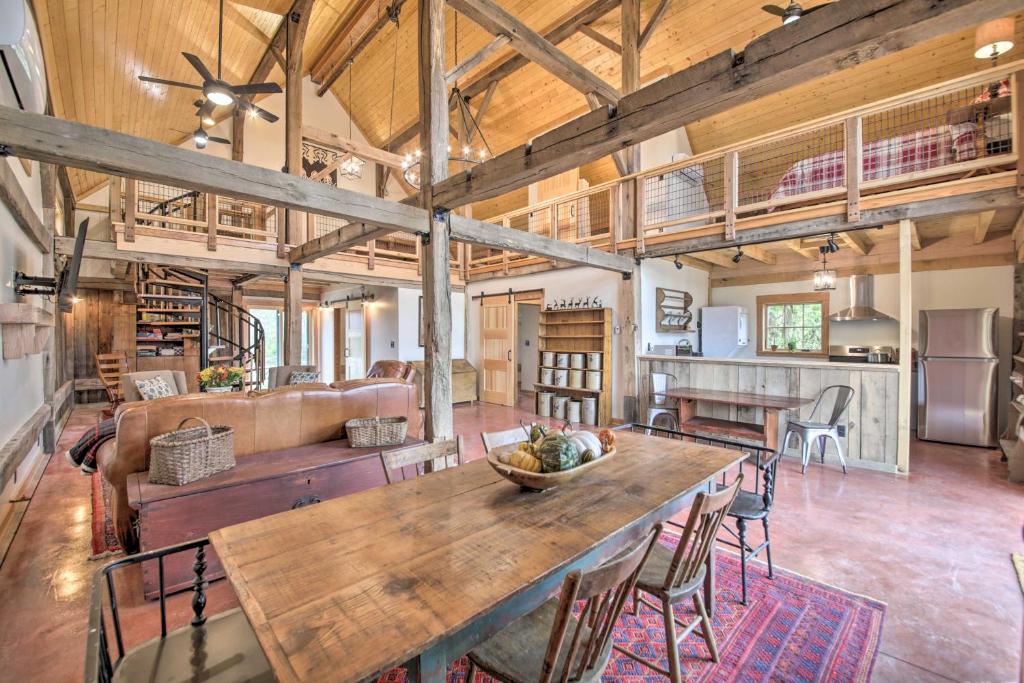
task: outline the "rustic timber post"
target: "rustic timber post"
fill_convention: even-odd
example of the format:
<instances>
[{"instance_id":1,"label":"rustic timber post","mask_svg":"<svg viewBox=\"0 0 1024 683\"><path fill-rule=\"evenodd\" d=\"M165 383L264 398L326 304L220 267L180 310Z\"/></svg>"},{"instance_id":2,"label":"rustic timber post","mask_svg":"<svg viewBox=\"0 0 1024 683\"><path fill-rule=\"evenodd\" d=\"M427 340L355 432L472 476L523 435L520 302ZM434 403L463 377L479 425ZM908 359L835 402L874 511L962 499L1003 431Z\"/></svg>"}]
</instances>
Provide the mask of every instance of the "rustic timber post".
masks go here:
<instances>
[{"instance_id":1,"label":"rustic timber post","mask_svg":"<svg viewBox=\"0 0 1024 683\"><path fill-rule=\"evenodd\" d=\"M285 17L286 27L285 96L286 103L285 130L286 140L285 149L286 157L285 162L286 172L295 175L302 175L302 161L301 157L303 112L302 107L302 46L311 11L301 12L296 6ZM286 243L296 245L302 243L304 221L302 211L288 210L286 216Z\"/></svg>"},{"instance_id":2,"label":"rustic timber post","mask_svg":"<svg viewBox=\"0 0 1024 683\"><path fill-rule=\"evenodd\" d=\"M739 167L738 152L730 151L724 155L724 183L725 195L724 199L725 219L725 238L730 240L735 238L736 224L736 213L739 200Z\"/></svg>"},{"instance_id":3,"label":"rustic timber post","mask_svg":"<svg viewBox=\"0 0 1024 683\"><path fill-rule=\"evenodd\" d=\"M640 38L641 34L640 19L640 0L623 0L621 7L621 38L622 60L622 95L628 95L637 91L641 86L640 63ZM624 150L625 170L629 175L640 171L641 161L640 154L641 150L640 145L636 144Z\"/></svg>"},{"instance_id":4,"label":"rustic timber post","mask_svg":"<svg viewBox=\"0 0 1024 683\"><path fill-rule=\"evenodd\" d=\"M300 264L291 264L285 282L284 315L284 335L283 356L285 365L301 365L301 335L303 284L303 276Z\"/></svg>"},{"instance_id":5,"label":"rustic timber post","mask_svg":"<svg viewBox=\"0 0 1024 683\"><path fill-rule=\"evenodd\" d=\"M899 344L897 441L897 470L902 473L909 473L910 439L911 425L912 359L913 312L912 307L912 237L915 227L912 221L906 219L899 221Z\"/></svg>"},{"instance_id":6,"label":"rustic timber post","mask_svg":"<svg viewBox=\"0 0 1024 683\"><path fill-rule=\"evenodd\" d=\"M862 117L858 116L847 118L845 123L846 167L845 174L847 189L847 221L852 223L861 220L860 200L863 171Z\"/></svg>"},{"instance_id":7,"label":"rustic timber post","mask_svg":"<svg viewBox=\"0 0 1024 683\"><path fill-rule=\"evenodd\" d=\"M217 247L218 205L218 196L212 193L207 193L206 198L207 238L207 249L210 251L216 251Z\"/></svg>"},{"instance_id":8,"label":"rustic timber post","mask_svg":"<svg viewBox=\"0 0 1024 683\"><path fill-rule=\"evenodd\" d=\"M452 406L451 370L451 284L449 262L448 211L434 206L432 186L448 176L447 146L449 122L444 60L445 14L445 0L419 0L419 93L421 132L420 136L423 143L421 201L429 216L429 234L424 236L422 259L425 333L425 363L423 385L425 400L424 436L427 441L454 438Z\"/></svg>"},{"instance_id":9,"label":"rustic timber post","mask_svg":"<svg viewBox=\"0 0 1024 683\"><path fill-rule=\"evenodd\" d=\"M233 111L232 116L231 155L231 160L242 162L244 161L244 133L246 114L243 108L236 106Z\"/></svg>"},{"instance_id":10,"label":"rustic timber post","mask_svg":"<svg viewBox=\"0 0 1024 683\"><path fill-rule=\"evenodd\" d=\"M137 182L135 179L125 178L125 202L124 225L124 239L128 242L135 242L135 220L137 201ZM66 215L69 208L65 205L65 209Z\"/></svg>"},{"instance_id":11,"label":"rustic timber post","mask_svg":"<svg viewBox=\"0 0 1024 683\"><path fill-rule=\"evenodd\" d=\"M1012 141L1012 152L1020 159L1022 155L1022 144L1024 144L1024 107L1021 102L1021 94L1018 89L1024 80L1021 76L1022 72L1018 71L1010 75L1011 87L1011 109L1013 118ZM1024 197L1024 164L1017 163L1017 193L1018 197Z\"/></svg>"},{"instance_id":12,"label":"rustic timber post","mask_svg":"<svg viewBox=\"0 0 1024 683\"><path fill-rule=\"evenodd\" d=\"M54 317L54 329L49 331L42 353L43 387L43 401L49 408L49 414L43 429L43 446L47 454L55 453L56 446L56 434L55 419L58 407L54 403L56 388L55 355L57 327L61 325L61 313L52 303L48 305ZM55 268L54 263L56 256L52 243L56 228L56 195L57 189L56 166L46 163L40 163L41 202L44 233L51 244L50 252L43 254L41 275L45 277L53 276Z\"/></svg>"}]
</instances>

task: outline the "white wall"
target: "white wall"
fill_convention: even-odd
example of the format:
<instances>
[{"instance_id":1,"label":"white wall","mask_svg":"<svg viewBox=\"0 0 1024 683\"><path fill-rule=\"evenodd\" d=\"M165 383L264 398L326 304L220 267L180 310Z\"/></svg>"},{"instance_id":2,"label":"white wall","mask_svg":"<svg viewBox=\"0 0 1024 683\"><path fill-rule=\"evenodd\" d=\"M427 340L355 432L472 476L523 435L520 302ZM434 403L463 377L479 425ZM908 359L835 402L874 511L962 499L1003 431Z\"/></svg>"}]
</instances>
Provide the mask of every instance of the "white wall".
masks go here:
<instances>
[{"instance_id":1,"label":"white wall","mask_svg":"<svg viewBox=\"0 0 1024 683\"><path fill-rule=\"evenodd\" d=\"M1009 391L1008 377L1012 367L1013 266L1000 266L968 269L917 271L912 276L913 336L915 348L918 342L919 311L929 309L998 307L1000 311L998 339L1000 360L1000 424L1004 423ZM749 286L717 287L711 290L711 305L737 305L747 307L751 322L752 343L739 353L738 357L756 357L756 297L762 295L813 292L810 274L806 281L775 283ZM883 345L898 346L899 323L895 320L883 322L836 322L829 324L830 345ZM874 276L874 307L887 315L898 318L898 274L882 274ZM831 313L850 306L849 278L838 278L836 289L831 292L829 302Z\"/></svg>"},{"instance_id":2,"label":"white wall","mask_svg":"<svg viewBox=\"0 0 1024 683\"><path fill-rule=\"evenodd\" d=\"M689 292L693 298L691 309L695 330L699 309L708 305L709 287L709 273L703 270L684 265L682 269L677 269L673 262L663 259L644 259L642 263L641 284L642 310L641 351L646 353L655 345L674 345L682 339L688 339L696 350L697 336L696 331L690 333L674 332L656 332L656 289L660 287Z\"/></svg>"},{"instance_id":3,"label":"white wall","mask_svg":"<svg viewBox=\"0 0 1024 683\"><path fill-rule=\"evenodd\" d=\"M418 343L419 299L422 293L419 288L398 288L398 311L399 347L398 358L403 361L424 360L424 350ZM453 292L451 301L452 333L452 358L461 359L466 357L466 292Z\"/></svg>"},{"instance_id":4,"label":"white wall","mask_svg":"<svg viewBox=\"0 0 1024 683\"><path fill-rule=\"evenodd\" d=\"M367 303L365 308L368 318L370 364L379 360L399 359L399 304L397 287L366 287L366 292L374 294L374 300Z\"/></svg>"},{"instance_id":5,"label":"white wall","mask_svg":"<svg viewBox=\"0 0 1024 683\"><path fill-rule=\"evenodd\" d=\"M517 307L518 311L517 328L517 363L519 367L518 378L520 389L532 391L534 385L538 380L539 363L538 346L540 306L533 304L519 304Z\"/></svg>"},{"instance_id":6,"label":"white wall","mask_svg":"<svg viewBox=\"0 0 1024 683\"><path fill-rule=\"evenodd\" d=\"M315 314L319 316L320 328L319 365L322 381L328 384L336 380L334 369L334 313L332 309L317 308Z\"/></svg>"},{"instance_id":7,"label":"white wall","mask_svg":"<svg viewBox=\"0 0 1024 683\"><path fill-rule=\"evenodd\" d=\"M7 360L0 358L0 386L8 392L0 410L0 447L6 442L43 403L43 367L41 354L30 354L19 359ZM52 306L41 297L17 297L13 289L13 275L16 270L35 276L41 275L44 256L22 231L4 203L0 201L0 272L2 276L0 290L0 303L26 303L52 310ZM39 164L33 161L31 178L26 175L19 160L12 157L0 161L9 165L28 197L31 205L38 216L42 217ZM0 344L4 332L0 331Z\"/></svg>"}]
</instances>

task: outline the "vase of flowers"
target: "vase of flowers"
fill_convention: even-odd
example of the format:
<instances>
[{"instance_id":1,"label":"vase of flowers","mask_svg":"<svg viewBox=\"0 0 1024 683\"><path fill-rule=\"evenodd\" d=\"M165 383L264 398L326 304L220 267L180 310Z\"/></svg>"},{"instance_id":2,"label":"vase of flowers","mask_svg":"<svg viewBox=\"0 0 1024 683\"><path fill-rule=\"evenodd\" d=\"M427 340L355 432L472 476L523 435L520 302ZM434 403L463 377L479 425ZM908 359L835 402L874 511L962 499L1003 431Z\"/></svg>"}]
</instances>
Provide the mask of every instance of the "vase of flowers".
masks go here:
<instances>
[{"instance_id":1,"label":"vase of flowers","mask_svg":"<svg viewBox=\"0 0 1024 683\"><path fill-rule=\"evenodd\" d=\"M208 393L213 393L228 392L232 391L235 385L240 384L244 376L244 369L240 367L212 366L203 370L198 373L198 378L201 388Z\"/></svg>"}]
</instances>

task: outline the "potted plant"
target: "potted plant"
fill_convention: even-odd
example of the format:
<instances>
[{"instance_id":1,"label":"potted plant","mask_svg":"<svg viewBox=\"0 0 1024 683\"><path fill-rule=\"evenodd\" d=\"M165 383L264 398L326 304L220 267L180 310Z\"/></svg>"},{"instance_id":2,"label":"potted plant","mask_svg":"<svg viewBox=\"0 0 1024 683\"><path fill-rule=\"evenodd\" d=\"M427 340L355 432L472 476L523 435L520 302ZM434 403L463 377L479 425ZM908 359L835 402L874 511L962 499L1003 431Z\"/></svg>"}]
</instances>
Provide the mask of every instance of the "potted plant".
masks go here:
<instances>
[{"instance_id":1,"label":"potted plant","mask_svg":"<svg viewBox=\"0 0 1024 683\"><path fill-rule=\"evenodd\" d=\"M797 342L792 340L787 342L787 349L791 352L795 352L797 349Z\"/></svg>"},{"instance_id":2,"label":"potted plant","mask_svg":"<svg viewBox=\"0 0 1024 683\"><path fill-rule=\"evenodd\" d=\"M203 390L209 393L230 392L236 384L240 383L244 375L244 369L240 367L212 366L202 370L198 374L199 383Z\"/></svg>"}]
</instances>

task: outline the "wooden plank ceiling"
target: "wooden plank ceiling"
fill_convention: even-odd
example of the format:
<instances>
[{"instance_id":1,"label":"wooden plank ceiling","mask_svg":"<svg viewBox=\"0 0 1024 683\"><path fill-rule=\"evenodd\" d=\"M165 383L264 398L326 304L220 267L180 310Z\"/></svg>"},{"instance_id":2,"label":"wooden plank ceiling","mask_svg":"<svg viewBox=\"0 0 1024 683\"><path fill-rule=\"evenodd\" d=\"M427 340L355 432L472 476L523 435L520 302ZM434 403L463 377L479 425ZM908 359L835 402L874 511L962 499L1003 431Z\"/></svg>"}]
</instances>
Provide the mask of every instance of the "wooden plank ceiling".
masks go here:
<instances>
[{"instance_id":1,"label":"wooden plank ceiling","mask_svg":"<svg viewBox=\"0 0 1024 683\"><path fill-rule=\"evenodd\" d=\"M216 61L216 0L77 0L33 0L42 34L55 115L165 142L177 142L195 126L194 91L149 86L136 80L140 73L195 82L197 77L179 53L193 51L211 65ZM963 31L795 88L690 125L687 130L695 154L988 67L988 61L973 59L973 27ZM340 77L330 88L372 144L381 146L417 119L416 2L403 3L399 27L385 25L355 60L351 73L353 95L349 103L349 74ZM760 11L760 3L747 0L674 0L641 56L644 83L686 67L726 49L742 49L750 40L778 26L778 19ZM481 127L494 152L499 153L587 110L583 95L532 63L500 82ZM316 0L304 49L305 69L321 79L333 64L385 10L386 0ZM246 82L292 0L230 0L226 4L224 74L230 82ZM621 80L620 56L590 37L578 32L558 47L616 88ZM591 0L566 3L531 0L501 0L501 5L541 34L590 4ZM462 16L455 22L455 11L447 10L447 61L452 66L491 42L493 37ZM485 218L526 204L525 190L475 206L474 215ZM613 164L606 158L582 169L582 176L594 184L616 177ZM590 27L618 42L620 11L616 8ZM468 83L514 53L508 46L495 51L462 81ZM80 196L104 180L95 174L72 172L74 192ZM364 10L349 37L335 35L355 6ZM642 27L656 9L660 0L642 0ZM1017 16L1018 46L1024 45L1024 17ZM1005 59L1020 58L1021 48L1017 46ZM283 82L283 75L276 67L270 78Z\"/></svg>"}]
</instances>

